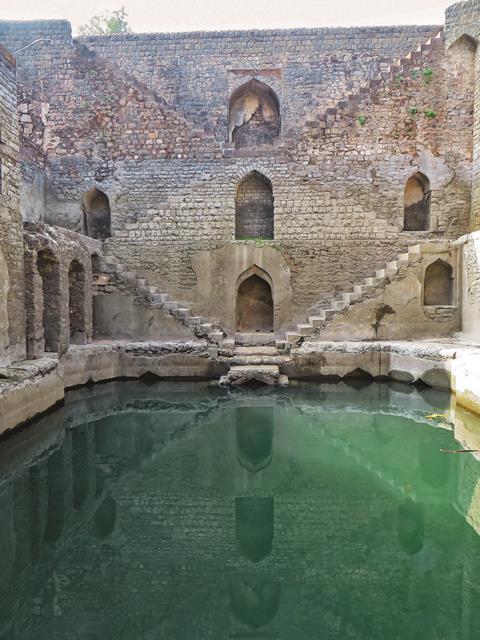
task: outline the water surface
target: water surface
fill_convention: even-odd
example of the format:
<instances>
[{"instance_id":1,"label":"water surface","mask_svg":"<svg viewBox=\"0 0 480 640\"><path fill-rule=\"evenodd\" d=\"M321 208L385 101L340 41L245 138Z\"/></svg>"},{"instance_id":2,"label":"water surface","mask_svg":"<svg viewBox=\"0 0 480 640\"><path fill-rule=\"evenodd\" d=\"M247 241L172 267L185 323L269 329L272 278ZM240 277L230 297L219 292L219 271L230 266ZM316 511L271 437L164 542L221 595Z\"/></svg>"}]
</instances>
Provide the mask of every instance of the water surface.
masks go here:
<instances>
[{"instance_id":1,"label":"water surface","mask_svg":"<svg viewBox=\"0 0 480 640\"><path fill-rule=\"evenodd\" d=\"M226 392L208 384L119 382L69 392L65 406L0 443L0 638L20 640L182 640L267 638L291 640L333 639L472 640L479 637L480 608L479 465L474 455L441 453L463 447L454 436L475 440L479 431L475 417L450 411L450 396L429 389L421 391L402 385L304 384L284 390ZM445 418L426 418L441 413Z\"/></svg>"}]
</instances>

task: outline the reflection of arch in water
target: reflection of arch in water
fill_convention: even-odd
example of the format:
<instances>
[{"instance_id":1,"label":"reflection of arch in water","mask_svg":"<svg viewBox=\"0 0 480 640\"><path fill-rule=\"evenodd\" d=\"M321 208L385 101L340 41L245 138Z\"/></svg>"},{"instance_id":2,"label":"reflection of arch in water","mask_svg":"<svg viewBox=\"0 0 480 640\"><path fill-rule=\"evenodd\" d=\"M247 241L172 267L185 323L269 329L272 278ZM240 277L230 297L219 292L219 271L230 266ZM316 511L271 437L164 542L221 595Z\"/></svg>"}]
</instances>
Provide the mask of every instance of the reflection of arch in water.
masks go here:
<instances>
[{"instance_id":1,"label":"reflection of arch in water","mask_svg":"<svg viewBox=\"0 0 480 640\"><path fill-rule=\"evenodd\" d=\"M270 623L276 615L279 608L281 593L281 584L271 581L260 580L252 577L244 577L236 576L231 578L229 586L230 604L233 613L238 620L252 629L258 629Z\"/></svg>"},{"instance_id":2,"label":"reflection of arch in water","mask_svg":"<svg viewBox=\"0 0 480 640\"><path fill-rule=\"evenodd\" d=\"M425 528L425 508L423 504L414 503L412 500L408 500L407 502L398 506L397 517L397 532L400 545L409 555L415 555L423 549Z\"/></svg>"},{"instance_id":3,"label":"reflection of arch in water","mask_svg":"<svg viewBox=\"0 0 480 640\"><path fill-rule=\"evenodd\" d=\"M253 562L258 562L266 557L271 553L272 549L274 529L274 501L273 497L263 497L259 498L245 497L235 497L235 529L237 541L242 554Z\"/></svg>"},{"instance_id":4,"label":"reflection of arch in water","mask_svg":"<svg viewBox=\"0 0 480 640\"><path fill-rule=\"evenodd\" d=\"M448 482L449 474L449 456L444 455L439 451L438 446L431 442L421 442L419 447L418 460L422 480L433 489L438 489L442 487Z\"/></svg>"},{"instance_id":5,"label":"reflection of arch in water","mask_svg":"<svg viewBox=\"0 0 480 640\"><path fill-rule=\"evenodd\" d=\"M81 509L84 505L88 496L89 484L89 462L88 457L89 453L88 440L88 430L85 428L82 429L79 428L72 430L72 467L73 489L73 506L75 510Z\"/></svg>"},{"instance_id":6,"label":"reflection of arch in water","mask_svg":"<svg viewBox=\"0 0 480 640\"><path fill-rule=\"evenodd\" d=\"M65 466L64 451L63 446L50 456L47 463L47 491L48 495L47 502L47 520L44 535L45 540L51 542L57 541L60 537L64 527L66 499L65 490Z\"/></svg>"},{"instance_id":7,"label":"reflection of arch in water","mask_svg":"<svg viewBox=\"0 0 480 640\"><path fill-rule=\"evenodd\" d=\"M272 452L274 417L274 407L238 407L236 410L236 436L237 456L240 463L243 467L255 473L267 467L272 462Z\"/></svg>"},{"instance_id":8,"label":"reflection of arch in water","mask_svg":"<svg viewBox=\"0 0 480 640\"><path fill-rule=\"evenodd\" d=\"M114 530L116 521L116 501L111 496L107 496L98 507L93 517L91 525L93 535L100 539L106 538L112 534Z\"/></svg>"}]
</instances>

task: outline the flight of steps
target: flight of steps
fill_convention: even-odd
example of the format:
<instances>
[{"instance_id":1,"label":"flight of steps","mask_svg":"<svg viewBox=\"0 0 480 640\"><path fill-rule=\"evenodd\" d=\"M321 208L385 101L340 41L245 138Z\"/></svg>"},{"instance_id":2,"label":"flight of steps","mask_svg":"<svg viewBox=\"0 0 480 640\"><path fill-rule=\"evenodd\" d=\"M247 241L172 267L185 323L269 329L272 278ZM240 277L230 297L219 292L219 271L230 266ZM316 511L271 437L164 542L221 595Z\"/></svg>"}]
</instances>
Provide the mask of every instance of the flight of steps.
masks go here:
<instances>
[{"instance_id":1,"label":"flight of steps","mask_svg":"<svg viewBox=\"0 0 480 640\"><path fill-rule=\"evenodd\" d=\"M209 342L217 344L223 340L226 334L218 325L209 322L200 316L193 315L189 307L174 300L169 293L156 286L150 286L147 280L139 277L137 273L132 271L120 263L104 258L98 264L93 280L94 292L99 293L110 287L122 284L133 291L135 295L151 308L161 309L186 326L192 329L195 335L200 338L206 338Z\"/></svg>"},{"instance_id":2,"label":"flight of steps","mask_svg":"<svg viewBox=\"0 0 480 640\"><path fill-rule=\"evenodd\" d=\"M281 374L280 368L290 362L289 350L291 346L284 340L277 340L273 334L236 334L235 339L224 341L219 347L224 347L227 341L232 349L228 357L219 358L230 365L229 372L219 380L219 385L224 386L239 386L247 384L260 383L275 386L287 386L289 382L287 376Z\"/></svg>"},{"instance_id":3,"label":"flight of steps","mask_svg":"<svg viewBox=\"0 0 480 640\"><path fill-rule=\"evenodd\" d=\"M362 282L354 286L352 291L339 294L326 303L324 308L316 308L306 323L296 325L296 330L286 332L286 341L293 345L297 345L321 330L336 316L347 311L354 305L376 297L393 279L402 275L402 270L411 265L421 260L423 253L431 253L433 248L437 251L448 250L449 244L436 242L410 246L406 253L400 254L397 259L390 262L382 269L377 270L373 276L365 278Z\"/></svg>"},{"instance_id":4,"label":"flight of steps","mask_svg":"<svg viewBox=\"0 0 480 640\"><path fill-rule=\"evenodd\" d=\"M411 72L422 64L422 58L427 58L433 50L439 49L444 46L443 31L443 27L437 34L401 58L395 61L384 70L368 81L358 89L352 92L347 94L335 104L323 110L317 115L312 115L312 120L319 121L321 128L323 123L325 129L333 123L342 111L348 110L362 101L374 92L383 84L389 83L401 77L408 77Z\"/></svg>"}]
</instances>

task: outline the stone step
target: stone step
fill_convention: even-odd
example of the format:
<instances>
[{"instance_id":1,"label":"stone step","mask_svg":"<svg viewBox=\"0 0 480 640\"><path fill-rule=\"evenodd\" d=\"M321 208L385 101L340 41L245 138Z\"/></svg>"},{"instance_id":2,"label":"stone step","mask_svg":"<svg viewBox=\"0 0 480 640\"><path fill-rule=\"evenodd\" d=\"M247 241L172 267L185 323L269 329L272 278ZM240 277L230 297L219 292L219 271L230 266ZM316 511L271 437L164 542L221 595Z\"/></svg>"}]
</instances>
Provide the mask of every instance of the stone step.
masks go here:
<instances>
[{"instance_id":1,"label":"stone step","mask_svg":"<svg viewBox=\"0 0 480 640\"><path fill-rule=\"evenodd\" d=\"M138 286L147 286L148 284L148 283L147 279L143 278L138 278L137 281Z\"/></svg>"},{"instance_id":2,"label":"stone step","mask_svg":"<svg viewBox=\"0 0 480 640\"><path fill-rule=\"evenodd\" d=\"M257 332L253 333L243 332L237 332L235 335L235 341L237 345L248 346L275 346L275 334L272 332Z\"/></svg>"},{"instance_id":3,"label":"stone step","mask_svg":"<svg viewBox=\"0 0 480 640\"><path fill-rule=\"evenodd\" d=\"M187 325L191 327L197 327L201 324L202 320L203 319L199 316L189 316L187 319Z\"/></svg>"},{"instance_id":4,"label":"stone step","mask_svg":"<svg viewBox=\"0 0 480 640\"><path fill-rule=\"evenodd\" d=\"M352 292L348 292L343 294L342 295L343 300L349 304L351 304L357 301L362 297L359 293Z\"/></svg>"},{"instance_id":5,"label":"stone step","mask_svg":"<svg viewBox=\"0 0 480 640\"><path fill-rule=\"evenodd\" d=\"M229 359L231 366L265 365L272 365L283 366L291 361L291 357L284 355L262 355L258 354L256 355L247 355L249 356L235 355Z\"/></svg>"},{"instance_id":6,"label":"stone step","mask_svg":"<svg viewBox=\"0 0 480 640\"><path fill-rule=\"evenodd\" d=\"M208 335L208 339L212 342L218 344L223 341L224 336L222 331L221 331L213 330L215 331L211 331Z\"/></svg>"},{"instance_id":7,"label":"stone step","mask_svg":"<svg viewBox=\"0 0 480 640\"><path fill-rule=\"evenodd\" d=\"M200 325L198 325L198 331L200 335L208 335L213 329L213 325L210 323L200 323Z\"/></svg>"},{"instance_id":8,"label":"stone step","mask_svg":"<svg viewBox=\"0 0 480 640\"><path fill-rule=\"evenodd\" d=\"M298 324L297 327L297 331L300 335L305 337L310 336L312 335L314 330L312 325L308 324Z\"/></svg>"},{"instance_id":9,"label":"stone step","mask_svg":"<svg viewBox=\"0 0 480 640\"><path fill-rule=\"evenodd\" d=\"M375 287L373 286L368 285L364 284L366 285L355 285L354 288L354 292L357 293L362 294L371 293L375 291Z\"/></svg>"},{"instance_id":10,"label":"stone step","mask_svg":"<svg viewBox=\"0 0 480 640\"><path fill-rule=\"evenodd\" d=\"M375 287L383 283L385 279L384 277L368 277L364 279L364 281L365 285Z\"/></svg>"},{"instance_id":11,"label":"stone step","mask_svg":"<svg viewBox=\"0 0 480 640\"><path fill-rule=\"evenodd\" d=\"M299 333L291 331L292 332L286 332L285 338L288 343L295 345L299 343L302 338L302 337Z\"/></svg>"},{"instance_id":12,"label":"stone step","mask_svg":"<svg viewBox=\"0 0 480 640\"><path fill-rule=\"evenodd\" d=\"M168 311L172 313L177 309L178 305L178 303L174 301L166 301L168 302L164 303L164 308Z\"/></svg>"},{"instance_id":13,"label":"stone step","mask_svg":"<svg viewBox=\"0 0 480 640\"><path fill-rule=\"evenodd\" d=\"M281 375L277 365L235 365L230 368L228 373L220 378L219 384L222 386L240 386L255 383L260 383L272 386L284 386L288 385L288 378Z\"/></svg>"},{"instance_id":14,"label":"stone step","mask_svg":"<svg viewBox=\"0 0 480 640\"><path fill-rule=\"evenodd\" d=\"M317 316L312 316L308 318L308 322L314 329L322 327L325 322L326 318L324 312L319 312Z\"/></svg>"},{"instance_id":15,"label":"stone step","mask_svg":"<svg viewBox=\"0 0 480 640\"><path fill-rule=\"evenodd\" d=\"M178 319L183 320L187 320L190 314L190 310L188 308L182 307L178 307L173 311L173 315Z\"/></svg>"},{"instance_id":16,"label":"stone step","mask_svg":"<svg viewBox=\"0 0 480 640\"><path fill-rule=\"evenodd\" d=\"M341 301L333 301L331 307L332 310L337 311L341 311L345 309L349 306L347 302L343 300L339 300Z\"/></svg>"},{"instance_id":17,"label":"stone step","mask_svg":"<svg viewBox=\"0 0 480 640\"><path fill-rule=\"evenodd\" d=\"M248 356L269 355L277 355L277 350L275 346L236 346L234 350L234 355L244 356Z\"/></svg>"}]
</instances>

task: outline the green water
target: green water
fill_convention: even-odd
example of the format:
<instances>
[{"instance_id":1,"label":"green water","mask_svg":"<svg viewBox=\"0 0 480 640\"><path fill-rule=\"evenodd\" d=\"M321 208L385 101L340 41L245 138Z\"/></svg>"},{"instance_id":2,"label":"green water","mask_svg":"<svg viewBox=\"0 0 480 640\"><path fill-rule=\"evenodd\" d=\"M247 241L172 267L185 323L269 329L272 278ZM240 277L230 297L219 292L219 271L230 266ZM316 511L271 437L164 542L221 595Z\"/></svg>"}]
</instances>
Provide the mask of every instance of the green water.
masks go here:
<instances>
[{"instance_id":1,"label":"green water","mask_svg":"<svg viewBox=\"0 0 480 640\"><path fill-rule=\"evenodd\" d=\"M0 639L19 640L146 640L261 639L472 640L480 637L480 539L473 526L480 518L479 464L473 455L440 452L461 448L448 422L427 420L426 415L448 411L450 398L443 393L397 385L304 384L285 390L227 392L206 384L118 382L70 392L63 407L0 443Z\"/></svg>"}]
</instances>

